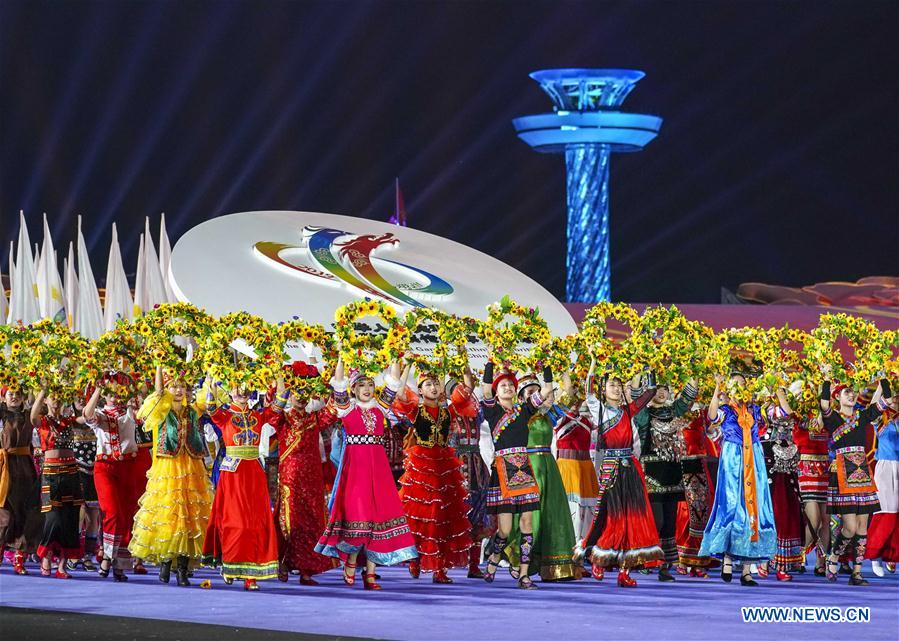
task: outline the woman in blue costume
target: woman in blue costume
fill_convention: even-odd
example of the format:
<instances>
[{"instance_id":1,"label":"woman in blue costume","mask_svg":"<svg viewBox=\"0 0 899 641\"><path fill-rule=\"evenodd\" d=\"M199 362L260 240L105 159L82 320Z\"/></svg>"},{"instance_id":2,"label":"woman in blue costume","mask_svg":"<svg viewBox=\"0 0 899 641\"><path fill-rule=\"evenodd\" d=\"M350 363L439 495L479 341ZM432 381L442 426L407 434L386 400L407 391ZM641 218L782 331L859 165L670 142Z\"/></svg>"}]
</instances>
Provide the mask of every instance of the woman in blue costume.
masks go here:
<instances>
[{"instance_id":1,"label":"woman in blue costume","mask_svg":"<svg viewBox=\"0 0 899 641\"><path fill-rule=\"evenodd\" d=\"M750 576L750 563L768 561L776 553L776 531L763 450L759 440L759 427L764 422L758 405L731 401L722 389L723 377L716 377L716 386L708 408L708 419L721 430L720 456L714 501L701 545L700 556L713 556L723 558L721 576L726 583L731 581L734 558L742 562L741 585L748 586L758 585ZM746 380L740 373L732 373L731 382L739 386L745 386Z\"/></svg>"}]
</instances>

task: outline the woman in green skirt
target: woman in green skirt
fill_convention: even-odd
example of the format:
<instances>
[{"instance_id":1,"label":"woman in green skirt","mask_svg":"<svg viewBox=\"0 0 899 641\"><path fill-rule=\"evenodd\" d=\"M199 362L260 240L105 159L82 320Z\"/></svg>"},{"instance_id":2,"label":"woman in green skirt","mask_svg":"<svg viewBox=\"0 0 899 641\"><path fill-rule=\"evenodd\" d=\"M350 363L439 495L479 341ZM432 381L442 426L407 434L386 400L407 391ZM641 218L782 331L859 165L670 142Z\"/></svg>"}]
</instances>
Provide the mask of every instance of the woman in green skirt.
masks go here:
<instances>
[{"instance_id":1,"label":"woman in green skirt","mask_svg":"<svg viewBox=\"0 0 899 641\"><path fill-rule=\"evenodd\" d=\"M551 451L553 432L553 423L545 413L539 412L532 417L529 423L529 434L527 450L540 493L540 509L533 512L533 547L528 573L532 575L539 574L542 581L572 580L581 578L581 571L572 561L572 550L575 545L575 535L566 493L556 461ZM514 578L518 578L519 553L519 529L515 524L504 553L510 564L510 572ZM519 381L517 390L519 398L527 398L540 384L535 375L525 375Z\"/></svg>"}]
</instances>

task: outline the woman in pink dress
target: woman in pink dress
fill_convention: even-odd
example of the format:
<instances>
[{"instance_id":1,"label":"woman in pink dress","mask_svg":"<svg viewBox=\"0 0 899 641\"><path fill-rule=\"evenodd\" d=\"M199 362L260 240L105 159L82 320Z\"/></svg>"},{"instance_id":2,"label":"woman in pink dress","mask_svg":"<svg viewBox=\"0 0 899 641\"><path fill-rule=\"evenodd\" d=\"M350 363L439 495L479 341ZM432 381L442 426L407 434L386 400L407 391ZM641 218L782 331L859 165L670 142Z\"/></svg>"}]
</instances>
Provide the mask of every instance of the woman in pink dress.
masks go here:
<instances>
[{"instance_id":1,"label":"woman in pink dress","mask_svg":"<svg viewBox=\"0 0 899 641\"><path fill-rule=\"evenodd\" d=\"M319 554L344 559L344 580L347 585L354 584L357 555L365 548L366 568L363 576L365 589L380 590L375 573L375 565L393 565L419 557L403 510L384 447L384 437L387 424L387 412L399 388L400 366L396 363L386 377L387 385L376 398L374 379L353 371L348 382L344 377L344 365L339 360L331 383L335 404L345 432L345 442L338 479L332 497L332 505L328 523L315 549Z\"/></svg>"},{"instance_id":2,"label":"woman in pink dress","mask_svg":"<svg viewBox=\"0 0 899 641\"><path fill-rule=\"evenodd\" d=\"M320 436L321 430L330 426L335 418L332 406L327 406L320 400L293 390L291 394L291 408L285 412L284 421L276 426L279 456L277 502L274 514L279 548L279 580L287 581L289 571L299 571L301 585L314 586L318 583L310 577L336 567L335 559L316 553L314 548L326 524L324 472L321 463ZM296 375L305 378L319 377L316 367L297 360L290 367Z\"/></svg>"}]
</instances>

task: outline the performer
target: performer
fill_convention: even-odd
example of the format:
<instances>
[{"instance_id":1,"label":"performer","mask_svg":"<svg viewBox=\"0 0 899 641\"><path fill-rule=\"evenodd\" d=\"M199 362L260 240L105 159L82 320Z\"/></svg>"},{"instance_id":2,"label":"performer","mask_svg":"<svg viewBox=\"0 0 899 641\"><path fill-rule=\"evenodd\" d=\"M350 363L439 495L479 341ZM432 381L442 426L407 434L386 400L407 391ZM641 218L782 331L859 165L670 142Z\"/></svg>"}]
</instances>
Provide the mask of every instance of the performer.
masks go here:
<instances>
[{"instance_id":1,"label":"performer","mask_svg":"<svg viewBox=\"0 0 899 641\"><path fill-rule=\"evenodd\" d=\"M354 585L356 561L359 554L364 548L366 561L363 583L366 590L380 590L375 571L376 564L392 565L418 558L418 553L394 483L384 445L387 426L387 412L399 387L399 365L395 364L386 378L387 385L376 398L375 380L358 372L352 372L347 382L344 376L344 363L339 359L331 383L338 415L342 420L345 438L338 476L333 493L329 521L315 549L319 554L344 559L344 583Z\"/></svg>"},{"instance_id":2,"label":"performer","mask_svg":"<svg viewBox=\"0 0 899 641\"><path fill-rule=\"evenodd\" d=\"M450 442L461 462L468 507L467 517L469 521L472 544L469 550L468 563L468 578L484 579L484 575L479 567L482 541L486 538L492 536L496 528L494 517L487 513L486 504L490 478L490 470L480 453L480 427L482 420L479 403L473 394L473 376L467 368L464 377L464 384L450 379L445 386L445 396L450 401L449 410L454 423Z\"/></svg>"},{"instance_id":3,"label":"performer","mask_svg":"<svg viewBox=\"0 0 899 641\"><path fill-rule=\"evenodd\" d=\"M409 430L406 450L405 471L400 480L400 496L409 526L414 537L419 557L409 563L410 573L417 579L420 571L433 572L433 583L448 584L453 582L447 573L450 568L467 566L471 545L470 524L467 518L466 492L459 459L448 445L452 421L452 417L446 406L440 402L443 388L434 374L422 373L418 378L417 386L422 402L406 387L410 367L406 365L400 383L400 392L393 404L394 411L404 418Z\"/></svg>"},{"instance_id":4,"label":"performer","mask_svg":"<svg viewBox=\"0 0 899 641\"><path fill-rule=\"evenodd\" d=\"M154 456L152 451L154 446L152 434L145 431L143 420L137 416L138 412L142 405L142 396L139 391L138 394L129 399L129 406L135 417L137 425L135 432L135 438L137 445L137 455L134 462L134 475L135 481L131 489L131 500L135 515L140 507L139 502L146 489L149 470L153 464ZM144 575L148 573L143 563L143 559L137 555L133 555L133 573L139 575Z\"/></svg>"},{"instance_id":5,"label":"performer","mask_svg":"<svg viewBox=\"0 0 899 641\"><path fill-rule=\"evenodd\" d=\"M571 553L576 541L564 485L555 459L552 455L553 424L545 405L529 420L527 451L539 490L540 506L532 515L533 549L529 566L529 575L539 574L543 582L581 579L581 569L572 562ZM518 525L514 523L506 551L513 578L520 579L520 557L516 550L520 547L521 535ZM519 378L517 387L519 404L540 390L540 384L535 375L528 374ZM552 406L552 416L557 419L565 414L559 406Z\"/></svg>"},{"instance_id":6,"label":"performer","mask_svg":"<svg viewBox=\"0 0 899 641\"><path fill-rule=\"evenodd\" d=\"M592 435L595 430L588 408L582 399L576 398L569 374L565 373L563 379L563 387L570 405L553 428L556 440L556 454L558 467L566 493L576 540L581 541L588 533L595 515L597 499L599 490L596 471L590 457Z\"/></svg>"},{"instance_id":7,"label":"performer","mask_svg":"<svg viewBox=\"0 0 899 641\"><path fill-rule=\"evenodd\" d=\"M83 410L86 399L75 400L70 409L70 414L73 420L74 453L77 465L81 491L84 502L81 508L79 524L80 541L84 551L81 560L69 560L66 565L69 571L75 570L79 564L87 571L96 571L92 558L101 551L97 545L100 526L100 510L94 480L94 467L96 456L97 439L92 430L86 426L83 416Z\"/></svg>"},{"instance_id":8,"label":"performer","mask_svg":"<svg viewBox=\"0 0 899 641\"><path fill-rule=\"evenodd\" d=\"M312 586L319 585L312 577L335 567L333 559L315 553L315 546L326 525L324 476L321 462L320 433L332 424L336 416L334 410L319 399L302 395L295 389L290 395L290 408L285 414L285 420L276 426L280 458L277 497L274 516L279 548L279 580L287 581L290 570L300 572L300 585ZM290 366L296 375L305 378L315 378L320 375L316 367L300 360Z\"/></svg>"},{"instance_id":9,"label":"performer","mask_svg":"<svg viewBox=\"0 0 899 641\"><path fill-rule=\"evenodd\" d=\"M881 416L877 427L876 462L874 477L881 510L873 515L869 528L865 557L872 560L872 569L877 576L883 577L883 564L895 568L895 563L899 562L899 412L899 395L894 395L890 402L890 409Z\"/></svg>"},{"instance_id":10,"label":"performer","mask_svg":"<svg viewBox=\"0 0 899 641\"><path fill-rule=\"evenodd\" d=\"M81 559L83 550L79 537L79 517L83 500L74 450L73 417L63 417L61 403L54 396L48 396L45 387L38 394L30 410L31 423L37 427L44 456L41 491L41 510L45 514L43 532L37 551L41 564L41 575L50 576L53 557L59 559L55 578L68 579L72 576L66 570L66 561ZM48 413L41 416L45 405Z\"/></svg>"},{"instance_id":11,"label":"performer","mask_svg":"<svg viewBox=\"0 0 899 641\"><path fill-rule=\"evenodd\" d=\"M829 479L828 433L824 430L820 415L816 412L814 416L805 417L793 432L794 440L798 448L800 458L798 468L799 491L808 525L804 553L808 554L812 548L816 549L815 575L825 577L826 551L829 546L830 537L829 516L827 510L827 491Z\"/></svg>"},{"instance_id":12,"label":"performer","mask_svg":"<svg viewBox=\"0 0 899 641\"><path fill-rule=\"evenodd\" d=\"M690 381L672 403L668 385L658 386L648 405L639 412L634 419L640 438L641 454L640 461L645 473L648 494L665 561L659 571L659 581L675 581L669 570L678 560L676 541L676 515L678 502L684 500L683 473L681 458L685 453L683 430L687 423L682 417L690 410L697 394L696 381Z\"/></svg>"},{"instance_id":13,"label":"performer","mask_svg":"<svg viewBox=\"0 0 899 641\"><path fill-rule=\"evenodd\" d=\"M539 489L527 451L529 422L543 404L553 404L552 370L545 368L542 393L534 392L522 402L517 402L516 393L517 380L509 370L502 370L494 379L494 365L489 361L485 366L482 388L484 399L481 403L483 414L491 430L495 453L487 500L487 511L497 515L497 532L494 539L485 575L486 582L493 582L498 564L516 521L520 529L518 586L523 589L537 589L536 584L530 579L528 570L534 545L533 524L533 511L540 508Z\"/></svg>"},{"instance_id":14,"label":"performer","mask_svg":"<svg viewBox=\"0 0 899 641\"><path fill-rule=\"evenodd\" d=\"M886 408L892 393L889 384L885 379L880 382L870 405L862 409L856 409L857 392L844 384L837 385L831 394L831 383L826 380L822 386L820 404L824 427L830 435L832 461L828 491L828 507L831 514L840 515L841 528L832 541L830 554L827 560L827 579L836 582L839 557L847 552L853 553L854 565L849 584L855 586L869 585L860 572L866 548L868 517L880 509L874 481L871 476L865 450L866 432ZM837 404L837 411L832 410L833 403Z\"/></svg>"},{"instance_id":15,"label":"performer","mask_svg":"<svg viewBox=\"0 0 899 641\"><path fill-rule=\"evenodd\" d=\"M20 389L10 388L2 391L4 402L0 404L0 548L4 545L13 551L13 564L15 573L22 575L28 574L24 565L26 554L32 552L40 532L40 487L32 458L32 425L29 414L24 405L24 395Z\"/></svg>"},{"instance_id":16,"label":"performer","mask_svg":"<svg viewBox=\"0 0 899 641\"><path fill-rule=\"evenodd\" d=\"M148 396L137 414L144 420L144 427L152 436L154 462L149 472L145 492L139 500L140 508L134 519L134 533L128 548L134 556L160 565L159 580L169 584L172 562L176 561L177 585L190 586L188 575L190 563L197 566L202 555L203 541L209 518L212 496L204 462L207 451L203 431L199 423L199 413L190 403L189 386L181 376L164 374L159 365L156 370L154 393Z\"/></svg>"},{"instance_id":17,"label":"performer","mask_svg":"<svg viewBox=\"0 0 899 641\"><path fill-rule=\"evenodd\" d=\"M694 412L683 432L686 453L681 459L685 500L678 504L677 520L678 574L689 575L700 578L708 578L708 569L720 565L719 560L709 556L700 556L699 551L715 493L714 484L717 473L717 451L713 442L720 437L720 427L711 425L704 408Z\"/></svg>"},{"instance_id":18,"label":"performer","mask_svg":"<svg viewBox=\"0 0 899 641\"><path fill-rule=\"evenodd\" d=\"M266 475L261 461L259 447L264 424L268 424L278 429L283 419L283 410L287 401L283 380L277 380L277 395L271 406L254 409L248 407L249 394L245 388L238 386L231 388L230 404L218 408L214 391L207 391L206 408L208 416L221 432L225 450L203 545L203 563L220 565L224 581L230 585L235 578L244 580L244 590L255 591L259 589L257 580L276 578L278 574L278 550L277 537L272 517Z\"/></svg>"},{"instance_id":19,"label":"performer","mask_svg":"<svg viewBox=\"0 0 899 641\"><path fill-rule=\"evenodd\" d=\"M636 587L637 583L630 575L631 568L654 566L664 559L652 514L642 468L639 462L640 440L632 421L636 414L645 407L656 393L650 376L645 386L641 386L638 378L631 381L629 392L632 400L625 402L623 384L617 377L604 377L601 388L602 401L593 392L595 363L592 358L586 384L586 399L593 421L598 427L595 464L599 480L599 497L597 512L588 534L574 550L577 558L590 548L594 579L602 580L605 568L619 567L617 582L619 587Z\"/></svg>"},{"instance_id":20,"label":"performer","mask_svg":"<svg viewBox=\"0 0 899 641\"><path fill-rule=\"evenodd\" d=\"M133 487L138 481L139 471L136 466L137 448L135 433L138 428L133 411L127 404L125 398L132 381L125 373L111 372L99 380L83 411L87 426L93 430L97 440L97 458L94 468L94 479L102 514L103 556L98 572L101 577L107 577L111 567L116 582L128 581L123 569L130 566L131 558L127 546L130 540L136 506L133 501ZM102 394L105 403L102 409L97 409Z\"/></svg>"},{"instance_id":21,"label":"performer","mask_svg":"<svg viewBox=\"0 0 899 641\"><path fill-rule=\"evenodd\" d=\"M783 390L778 390L779 406L769 406L766 410L768 420L761 436L773 506L777 543L777 548L774 558L777 581L792 581L789 570L795 565L803 562L803 541L804 519L799 492L798 471L799 453L792 437L796 421ZM764 562L758 566L759 577L764 578L768 577L768 563Z\"/></svg>"},{"instance_id":22,"label":"performer","mask_svg":"<svg viewBox=\"0 0 899 641\"><path fill-rule=\"evenodd\" d=\"M759 405L731 401L723 388L723 377L716 376L716 385L707 412L709 420L720 426L723 439L717 477L716 490L709 520L704 532L700 555L723 557L721 579L726 582L732 581L733 559L742 561L741 586L758 586L750 574L750 563L765 561L774 557L777 548L773 509L759 433L763 420ZM738 385L745 386L743 374L731 373L731 380Z\"/></svg>"}]
</instances>

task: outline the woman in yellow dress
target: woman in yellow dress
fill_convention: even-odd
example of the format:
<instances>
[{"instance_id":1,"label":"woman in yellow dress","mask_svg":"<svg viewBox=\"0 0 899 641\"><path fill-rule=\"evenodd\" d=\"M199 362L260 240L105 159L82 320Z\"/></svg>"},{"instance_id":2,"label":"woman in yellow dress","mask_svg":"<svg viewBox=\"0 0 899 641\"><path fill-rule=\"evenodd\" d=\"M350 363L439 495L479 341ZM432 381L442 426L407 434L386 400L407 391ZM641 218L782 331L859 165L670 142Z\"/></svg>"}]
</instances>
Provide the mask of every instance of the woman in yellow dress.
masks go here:
<instances>
[{"instance_id":1,"label":"woman in yellow dress","mask_svg":"<svg viewBox=\"0 0 899 641\"><path fill-rule=\"evenodd\" d=\"M144 429L153 433L153 464L149 472L146 490L140 500L140 509L135 517L133 536L128 548L133 555L160 565L159 580L168 584L173 560L177 560L177 584L187 587L189 566L198 564L202 554L203 541L211 509L212 495L204 461L207 451L199 412L189 404L189 388L181 376L167 376L164 386L162 367L157 367L155 392L146 398L138 414L144 421Z\"/></svg>"}]
</instances>

